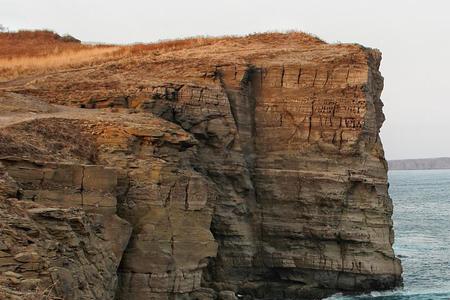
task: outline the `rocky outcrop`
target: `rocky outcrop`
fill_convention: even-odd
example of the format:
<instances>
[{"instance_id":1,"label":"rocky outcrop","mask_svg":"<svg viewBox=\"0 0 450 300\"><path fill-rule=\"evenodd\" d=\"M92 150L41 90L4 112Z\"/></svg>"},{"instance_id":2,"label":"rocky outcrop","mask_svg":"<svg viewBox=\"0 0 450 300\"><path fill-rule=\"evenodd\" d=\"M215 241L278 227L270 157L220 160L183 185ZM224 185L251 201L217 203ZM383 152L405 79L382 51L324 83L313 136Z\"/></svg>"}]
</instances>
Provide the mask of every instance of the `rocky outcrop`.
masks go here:
<instances>
[{"instance_id":1,"label":"rocky outcrop","mask_svg":"<svg viewBox=\"0 0 450 300\"><path fill-rule=\"evenodd\" d=\"M91 247L103 247L104 243L112 243L109 251L96 260L114 271L100 283L94 282L97 300L114 296L118 299L284 299L320 298L338 291L353 292L392 288L401 283L401 266L393 251L392 205L387 188L387 167L378 133L384 119L380 97L383 81L378 69L381 57L380 52L355 45L329 45L303 34L288 35L264 35L216 42L202 48L191 48L154 55L133 56L104 64L93 69L75 69L70 72L42 75L31 83L5 84L1 102L7 113L0 117L1 162L18 186L15 203L34 203L61 214L77 213L95 216L105 230L105 239L84 241ZM81 295L83 288L70 286L69 291ZM83 260L75 259L69 266L77 269ZM117 289L114 275L116 268L119 279ZM103 259L110 256L116 258L107 263ZM49 105L44 102L62 104L66 106ZM70 295L55 290L58 295Z\"/></svg>"},{"instance_id":2,"label":"rocky outcrop","mask_svg":"<svg viewBox=\"0 0 450 300\"><path fill-rule=\"evenodd\" d=\"M115 215L107 216L98 214L88 213L70 203L71 208L57 208L39 204L32 201L23 201L16 198L21 192L19 186L2 168L1 173L0 208L1 232L2 238L0 244L0 295L2 299L52 299L58 295L68 299L114 299L117 282L117 270L125 247L131 232L129 224ZM34 173L25 168L22 179L29 180Z\"/></svg>"}]
</instances>

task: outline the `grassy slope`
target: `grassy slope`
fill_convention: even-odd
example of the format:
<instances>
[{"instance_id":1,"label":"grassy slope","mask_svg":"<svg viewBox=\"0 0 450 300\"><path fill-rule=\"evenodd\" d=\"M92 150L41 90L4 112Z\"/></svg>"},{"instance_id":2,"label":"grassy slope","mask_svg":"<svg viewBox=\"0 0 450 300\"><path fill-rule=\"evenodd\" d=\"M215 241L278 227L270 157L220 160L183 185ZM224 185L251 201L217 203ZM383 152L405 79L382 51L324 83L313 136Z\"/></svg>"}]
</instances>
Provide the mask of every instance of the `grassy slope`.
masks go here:
<instances>
[{"instance_id":1,"label":"grassy slope","mask_svg":"<svg viewBox=\"0 0 450 300\"><path fill-rule=\"evenodd\" d=\"M324 43L319 39L300 32L278 33L266 33L250 35L243 37L226 36L222 37L197 37L146 44L124 45L86 45L73 38L62 37L50 31L20 31L12 33L0 33L0 81L10 80L25 75L40 73L45 73L55 70L75 68L94 65L108 61L126 57L153 54L158 55L173 51L186 50L211 46L223 49L225 47L239 45L245 48L245 45L256 42L276 45L283 41L297 41L315 44Z\"/></svg>"}]
</instances>

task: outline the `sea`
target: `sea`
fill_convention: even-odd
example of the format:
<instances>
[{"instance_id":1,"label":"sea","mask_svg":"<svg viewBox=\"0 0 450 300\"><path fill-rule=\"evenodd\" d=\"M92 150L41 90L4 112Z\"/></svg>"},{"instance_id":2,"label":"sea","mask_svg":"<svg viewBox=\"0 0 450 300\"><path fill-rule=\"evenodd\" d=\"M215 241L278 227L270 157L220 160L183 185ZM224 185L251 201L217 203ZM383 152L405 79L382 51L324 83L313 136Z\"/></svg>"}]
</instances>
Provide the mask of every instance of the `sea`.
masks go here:
<instances>
[{"instance_id":1,"label":"sea","mask_svg":"<svg viewBox=\"0 0 450 300\"><path fill-rule=\"evenodd\" d=\"M394 250L402 262L404 273L404 287L392 291L378 292L357 296L351 296L335 295L326 299L333 300L373 299L382 300L433 300L450 299L450 170L418 170L398 171L389 171L389 178L390 186L389 191L394 204L394 211L393 218L394 222L395 238Z\"/></svg>"}]
</instances>

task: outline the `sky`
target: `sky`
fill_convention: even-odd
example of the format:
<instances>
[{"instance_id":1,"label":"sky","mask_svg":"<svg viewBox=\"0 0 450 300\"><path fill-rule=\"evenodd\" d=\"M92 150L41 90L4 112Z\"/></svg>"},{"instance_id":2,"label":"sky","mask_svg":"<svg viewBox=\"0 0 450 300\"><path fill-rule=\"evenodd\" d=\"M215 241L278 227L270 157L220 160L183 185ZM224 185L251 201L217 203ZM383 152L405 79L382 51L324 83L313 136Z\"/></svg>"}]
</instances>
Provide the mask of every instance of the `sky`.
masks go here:
<instances>
[{"instance_id":1,"label":"sky","mask_svg":"<svg viewBox=\"0 0 450 300\"><path fill-rule=\"evenodd\" d=\"M259 32L279 30L299 30L315 34L329 43L338 42L358 43L382 50L383 56L381 71L385 79L385 87L382 96L386 118L381 133L387 159L420 158L450 156L450 98L449 94L450 80L448 73L450 69L450 0L370 0L246 0L180 0L148 1L140 0L0 0L0 23L13 30L22 29L51 29L61 34L70 34L84 41L115 43L151 42L160 40L203 35L216 36L234 34L238 35Z\"/></svg>"}]
</instances>

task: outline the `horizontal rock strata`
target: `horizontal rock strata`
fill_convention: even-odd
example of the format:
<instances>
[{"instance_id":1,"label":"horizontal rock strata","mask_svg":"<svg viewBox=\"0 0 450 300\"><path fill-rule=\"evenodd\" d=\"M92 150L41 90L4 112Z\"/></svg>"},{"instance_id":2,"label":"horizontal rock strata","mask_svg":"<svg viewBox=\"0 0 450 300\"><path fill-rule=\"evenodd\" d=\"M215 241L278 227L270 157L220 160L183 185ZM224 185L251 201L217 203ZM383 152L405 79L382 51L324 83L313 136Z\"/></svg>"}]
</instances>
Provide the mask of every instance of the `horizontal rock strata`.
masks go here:
<instances>
[{"instance_id":1,"label":"horizontal rock strata","mask_svg":"<svg viewBox=\"0 0 450 300\"><path fill-rule=\"evenodd\" d=\"M94 67L41 75L30 81L0 85L0 102L5 112L0 115L0 161L16 187L11 199L3 201L5 212L18 206L43 238L34 236L36 247L32 249L8 249L8 268L19 293L22 287L21 260L54 258L53 250L40 245L71 237L72 253L86 253L65 263L47 260L48 268L63 267L67 290L54 289L55 294L74 299L181 299L300 299L324 297L335 292L353 292L393 288L401 283L401 266L393 251L392 204L388 194L387 167L378 132L384 120L380 96L384 82L378 70L381 56L378 51L355 45L330 45L304 34L243 37L206 46L124 58ZM58 281L46 268L37 270L33 276L57 287ZM47 237L50 222L57 222L65 233ZM96 270L85 271L85 261L93 262ZM12 216L4 213L0 224L7 224ZM89 280L90 276L98 279L96 271L102 274L102 281ZM90 231L91 224L98 224L99 231ZM76 216L86 221L70 222ZM75 277L79 269L86 277ZM26 208L31 203L39 208Z\"/></svg>"},{"instance_id":2,"label":"horizontal rock strata","mask_svg":"<svg viewBox=\"0 0 450 300\"><path fill-rule=\"evenodd\" d=\"M6 181L10 184L8 190L0 190L0 218L1 222L0 261L0 298L5 299L52 299L56 295L61 295L68 299L114 299L117 282L117 269L131 233L131 228L129 224L115 215L107 216L99 214L88 213L75 207L67 208L48 207L48 203L42 205L32 201L23 201L15 198L21 190L18 183L13 180L2 167L0 182L2 186Z\"/></svg>"}]
</instances>

